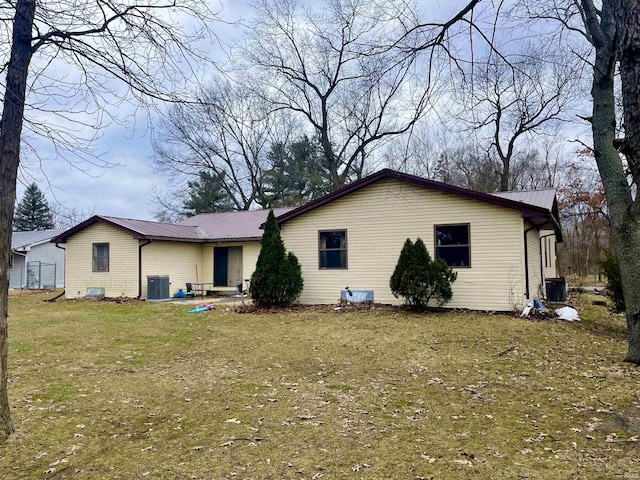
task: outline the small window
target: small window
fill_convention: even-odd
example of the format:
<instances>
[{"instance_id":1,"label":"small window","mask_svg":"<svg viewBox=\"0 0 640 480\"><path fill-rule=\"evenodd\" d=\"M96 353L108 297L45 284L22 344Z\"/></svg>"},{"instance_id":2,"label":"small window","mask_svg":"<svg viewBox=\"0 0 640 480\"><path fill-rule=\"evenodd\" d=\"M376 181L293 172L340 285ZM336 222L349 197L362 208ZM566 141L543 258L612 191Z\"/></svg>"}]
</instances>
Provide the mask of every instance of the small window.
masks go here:
<instances>
[{"instance_id":1,"label":"small window","mask_svg":"<svg viewBox=\"0 0 640 480\"><path fill-rule=\"evenodd\" d=\"M549 263L548 244L548 240L546 237L544 240L544 251L545 267L549 267Z\"/></svg>"},{"instance_id":2,"label":"small window","mask_svg":"<svg viewBox=\"0 0 640 480\"><path fill-rule=\"evenodd\" d=\"M109 272L109 243L93 243L93 272Z\"/></svg>"},{"instance_id":3,"label":"small window","mask_svg":"<svg viewBox=\"0 0 640 480\"><path fill-rule=\"evenodd\" d=\"M319 269L347 269L347 234L346 230L340 230L338 231L329 231L319 232Z\"/></svg>"},{"instance_id":4,"label":"small window","mask_svg":"<svg viewBox=\"0 0 640 480\"><path fill-rule=\"evenodd\" d=\"M468 224L460 225L441 225L435 226L436 254L436 258L441 258L445 260L450 267L470 267L470 228Z\"/></svg>"}]
</instances>

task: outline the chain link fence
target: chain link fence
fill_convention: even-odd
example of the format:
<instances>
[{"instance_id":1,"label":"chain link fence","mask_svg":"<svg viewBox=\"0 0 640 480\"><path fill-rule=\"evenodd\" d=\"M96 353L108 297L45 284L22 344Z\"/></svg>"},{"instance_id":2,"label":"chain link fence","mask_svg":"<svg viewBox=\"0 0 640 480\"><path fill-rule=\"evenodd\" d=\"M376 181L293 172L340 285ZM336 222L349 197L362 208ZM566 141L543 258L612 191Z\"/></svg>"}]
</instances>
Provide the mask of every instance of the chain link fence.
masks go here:
<instances>
[{"instance_id":1,"label":"chain link fence","mask_svg":"<svg viewBox=\"0 0 640 480\"><path fill-rule=\"evenodd\" d=\"M27 262L26 266L12 269L11 274L11 283L13 288L26 289L56 289L56 264L51 264L38 261L34 262Z\"/></svg>"}]
</instances>

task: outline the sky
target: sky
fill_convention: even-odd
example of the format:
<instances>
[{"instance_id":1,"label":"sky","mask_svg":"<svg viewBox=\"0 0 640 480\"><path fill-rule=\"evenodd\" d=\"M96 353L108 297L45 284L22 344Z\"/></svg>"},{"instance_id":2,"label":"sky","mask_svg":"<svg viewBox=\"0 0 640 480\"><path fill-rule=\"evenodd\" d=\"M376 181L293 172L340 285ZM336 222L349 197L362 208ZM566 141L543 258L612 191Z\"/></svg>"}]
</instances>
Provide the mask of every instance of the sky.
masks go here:
<instances>
[{"instance_id":1,"label":"sky","mask_svg":"<svg viewBox=\"0 0 640 480\"><path fill-rule=\"evenodd\" d=\"M136 127L134 131L115 123L105 128L101 137L95 143L96 150L104 161L115 166L106 169L93 167L87 164L82 167L89 170L89 174L75 168L63 159L57 158L50 146L42 145L40 152L41 161L24 161L22 180L18 187L17 198L20 199L27 184L34 180L39 185L51 204L70 209L77 209L87 214L94 214L152 220L157 209L152 192L154 186L161 191L168 189L167 178L154 172L152 164L151 128L158 119L141 110L134 114ZM232 21L251 14L246 0L228 0L220 12L221 17ZM441 17L443 13L458 8L467 2L452 0L443 0L434 3L424 0L422 4L436 12L436 17ZM227 41L239 33L239 29L229 25L221 24L214 27L215 32ZM215 50L210 53L215 56Z\"/></svg>"},{"instance_id":2,"label":"sky","mask_svg":"<svg viewBox=\"0 0 640 480\"><path fill-rule=\"evenodd\" d=\"M92 147L108 168L93 165L89 162L71 164L59 155L49 142L39 141L35 135L30 134L29 143L38 151L37 156L23 147L20 176L17 187L17 203L21 199L28 184L36 182L53 208L58 210L75 209L86 215L92 214L149 220L153 220L157 208L152 191L156 188L160 191L168 189L167 179L154 171L152 163L152 129L158 118L156 114L141 110L135 111L135 105L118 105L115 112L125 118L129 127L114 123L104 128ZM234 21L244 17L249 10L245 0L231 0L222 7L212 7L226 20ZM221 23L214 26L214 33L228 40L237 33L236 27ZM70 78L77 74L65 65L54 65L55 74ZM47 123L47 113L35 112L36 118ZM215 57L216 52L214 48L210 55ZM120 88L114 81L113 89Z\"/></svg>"}]
</instances>

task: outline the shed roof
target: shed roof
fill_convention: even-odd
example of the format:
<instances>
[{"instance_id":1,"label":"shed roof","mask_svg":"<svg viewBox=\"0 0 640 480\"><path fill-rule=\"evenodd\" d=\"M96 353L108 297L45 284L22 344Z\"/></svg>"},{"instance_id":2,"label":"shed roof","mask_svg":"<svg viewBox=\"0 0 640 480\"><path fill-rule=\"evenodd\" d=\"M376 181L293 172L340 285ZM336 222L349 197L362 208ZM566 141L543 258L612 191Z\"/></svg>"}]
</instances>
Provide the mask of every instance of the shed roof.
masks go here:
<instances>
[{"instance_id":1,"label":"shed roof","mask_svg":"<svg viewBox=\"0 0 640 480\"><path fill-rule=\"evenodd\" d=\"M44 230L42 231L36 231L14 232L12 233L11 244L11 250L24 250L32 246L47 242L52 238L62 233L65 230Z\"/></svg>"}]
</instances>

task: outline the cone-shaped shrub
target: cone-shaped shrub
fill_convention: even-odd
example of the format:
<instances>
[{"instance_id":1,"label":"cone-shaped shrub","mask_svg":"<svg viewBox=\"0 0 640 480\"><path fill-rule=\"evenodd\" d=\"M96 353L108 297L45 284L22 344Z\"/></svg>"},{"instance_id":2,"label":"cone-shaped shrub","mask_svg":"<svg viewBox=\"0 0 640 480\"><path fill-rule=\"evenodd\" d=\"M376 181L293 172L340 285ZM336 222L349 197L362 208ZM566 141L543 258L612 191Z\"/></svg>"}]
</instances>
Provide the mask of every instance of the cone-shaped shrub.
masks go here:
<instances>
[{"instance_id":1,"label":"cone-shaped shrub","mask_svg":"<svg viewBox=\"0 0 640 480\"><path fill-rule=\"evenodd\" d=\"M440 307L452 299L452 291L451 284L456 280L457 274L441 259L432 260L422 240L418 238L414 244L410 239L406 240L400 255L395 269L390 281L391 292L397 297L403 296L410 307L418 309L426 307L432 297Z\"/></svg>"},{"instance_id":2,"label":"cone-shaped shrub","mask_svg":"<svg viewBox=\"0 0 640 480\"><path fill-rule=\"evenodd\" d=\"M251 278L250 293L255 305L261 307L270 307L274 306L283 307L291 305L299 296L303 288L303 282L300 265L295 255L291 252L287 255L273 211L270 211L266 222L259 255L256 265L256 269Z\"/></svg>"}]
</instances>

